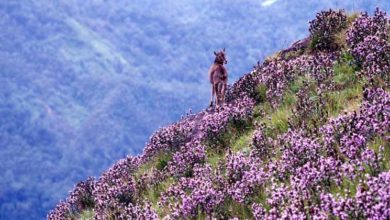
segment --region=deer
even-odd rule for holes
[[[225,48],[222,49],[224,50],[217,51],[219,52],[214,51],[215,58],[214,62],[209,69],[208,76],[209,74],[209,78],[211,85],[211,94],[210,107],[214,107],[214,109],[219,107],[223,105],[225,101],[225,95],[227,88],[228,74],[227,70],[224,66],[224,64],[227,64],[227,60],[225,56]]]

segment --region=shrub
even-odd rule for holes
[[[334,40],[334,35],[338,32],[347,27],[347,16],[343,10],[335,11],[331,9],[330,10],[321,12],[317,14],[315,19],[309,22],[310,24],[309,30],[311,38],[312,49],[321,50],[332,50],[337,49]]]
[[[347,43],[350,48],[354,49],[361,42],[363,42],[366,37],[371,36],[376,36],[384,40],[388,40],[388,29],[389,21],[386,17],[386,13],[377,8],[375,12],[374,16],[369,16],[367,12],[360,14],[358,18],[354,20],[351,27],[347,30]]]

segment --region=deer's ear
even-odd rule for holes
[[[218,55],[217,54],[214,50],[214,55]]]

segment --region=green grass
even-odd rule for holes
[[[280,107],[276,109],[268,109],[269,112],[267,112],[268,117],[264,118],[263,118],[262,122],[264,122],[266,126],[266,128],[270,129],[273,131],[270,133],[273,137],[277,134],[279,134],[287,132],[288,128],[289,128],[288,121],[292,114],[292,111],[296,102],[296,95],[291,91],[285,94],[283,101]]]
[[[266,96],[267,87],[263,84],[259,85],[256,89],[257,93],[257,98],[259,102],[259,103],[263,103],[267,101]]]
[[[150,188],[143,194],[146,199],[154,205],[157,205],[157,203],[159,200],[162,192],[163,192],[176,181],[171,177]]]
[[[261,204],[266,210],[269,210],[269,205],[267,203],[267,195],[264,190],[265,188],[265,186],[262,186],[264,187],[258,189],[254,192],[257,192],[252,196],[254,204],[255,203]]]
[[[137,177],[139,177],[148,172],[149,172],[154,168],[156,168],[158,170],[162,170],[167,164],[170,159],[171,161],[172,155],[170,152],[160,152],[160,153],[153,157],[151,160],[144,164],[140,166],[134,175]]]
[[[145,190],[140,193],[140,199],[148,201],[152,203],[152,207],[156,210],[161,217],[165,215],[165,210],[158,207],[158,202],[160,199],[162,192],[166,191],[170,185],[171,186],[175,181],[174,178],[170,177],[161,182],[156,185],[149,188]],[[161,152],[154,157],[148,162],[144,164],[138,168],[134,175],[136,178],[140,178],[144,174],[151,172],[154,168],[158,170],[163,170],[172,157],[172,153],[168,152]]]
[[[311,80],[305,76],[299,76],[298,78],[291,83],[290,84],[288,89],[291,94],[296,94],[303,85],[304,80],[305,81],[307,82]]]
[[[375,136],[368,144],[367,144],[369,148],[373,150],[377,153],[379,153],[379,148],[381,145],[384,149],[384,155],[382,164],[382,168],[385,170],[389,170],[390,168],[390,142],[386,141],[384,137]],[[389,135],[388,133],[387,135]],[[385,134],[384,136],[386,136]]]
[[[357,110],[362,100],[363,85],[365,84],[365,79],[358,79],[356,76],[357,67],[355,66],[353,56],[346,51],[343,51],[341,55],[340,60],[335,64],[333,68],[334,72],[334,76],[332,78],[333,83],[335,81],[336,91],[331,91],[326,93],[327,101],[326,110],[331,117],[337,116],[342,111],[352,111]]]
[[[358,12],[353,12],[347,15],[347,27],[348,27],[359,17],[360,13]]]
[[[94,218],[93,219],[94,215],[94,211],[92,210],[83,210],[85,211],[81,212],[77,219],[82,220],[93,220]]]
[[[348,190],[349,191],[351,196],[354,196],[356,193],[357,186],[359,181],[356,179],[353,181],[349,180],[351,179],[343,178],[340,186],[336,185],[337,184],[331,183],[331,184],[329,192],[333,195],[340,195],[344,197],[348,195],[346,195],[346,190]]]
[[[297,100],[296,95],[295,95],[303,85],[303,81],[310,81],[306,76],[299,77],[291,83],[283,98],[282,102],[279,107],[275,108],[276,109],[272,108],[268,102],[261,103],[260,105],[256,107],[256,111],[263,112],[254,120],[259,122],[264,123],[267,129],[266,133],[270,136],[275,138],[277,134],[286,133],[289,127],[288,121],[292,114],[292,111]],[[246,145],[247,137],[243,137],[241,142],[237,143],[239,149],[245,143]]]
[[[235,141],[232,145],[231,150],[232,148],[232,152],[245,151],[249,151],[250,149],[250,145],[252,140],[253,132],[254,134],[254,129],[251,129],[249,130],[243,134],[237,139]]]
[[[347,29],[344,29],[334,35],[334,41],[336,45],[340,48],[346,48],[347,46],[346,37]]]
[[[223,162],[225,157],[225,153],[223,152],[218,152],[212,149],[213,148],[210,148],[206,149],[206,163],[210,164],[213,169],[216,169],[219,163]]]
[[[273,134],[279,134],[287,132],[289,126],[288,125],[288,120],[289,118],[292,114],[292,108],[286,107],[285,107],[278,110],[272,114],[270,115],[268,120],[264,120],[266,127],[276,132],[276,133]]]
[[[351,55],[347,54],[344,54],[341,62],[336,63],[334,67],[333,68],[334,72],[333,81],[338,84],[343,86],[347,86],[351,84],[353,84],[356,79],[355,69],[352,64],[352,60]]]
[[[335,91],[329,92],[325,95],[327,95],[327,102],[326,109],[330,116],[332,117],[336,116],[342,112],[340,111],[352,111],[357,110],[362,100],[362,95],[363,89],[360,83],[357,84],[341,91]]]
[[[253,216],[250,207],[247,206],[236,202],[232,199],[226,199],[223,205],[223,209],[229,213],[229,216],[234,217],[236,217],[240,219],[253,219]]]

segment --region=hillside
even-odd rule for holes
[[[233,84],[227,93],[227,104],[220,110],[206,109],[198,113],[185,115],[180,121],[156,131],[151,137],[142,154],[121,159],[96,179],[91,178],[77,184],[65,201],[61,201],[48,215],[48,219],[201,219],[309,219],[390,219],[390,54],[390,22],[385,12],[377,9],[371,17],[367,13],[353,14],[331,10],[320,12],[310,24],[308,37],[269,57]]]
[[[212,51],[221,47],[226,47],[229,59],[228,67],[230,76],[229,82],[233,82],[249,70],[260,59],[285,47],[290,43],[307,35],[307,21],[313,19],[317,11],[330,8],[344,8],[348,11],[360,10],[373,12],[378,5],[385,10],[390,10],[390,1],[355,1],[325,0],[307,1],[303,5],[301,0],[244,0],[240,1],[232,0],[183,1],[171,0],[160,1],[150,0],[119,0],[111,2],[99,0],[78,1],[74,0],[47,1],[43,0],[24,0],[20,1],[0,1],[0,162],[0,219],[43,219],[60,199],[64,199],[74,184],[91,176],[98,176],[116,161],[128,155],[140,154],[153,131],[176,121],[190,108],[197,112],[207,106],[209,97],[209,86],[205,75],[212,59]],[[223,35],[214,29],[223,30]]]

